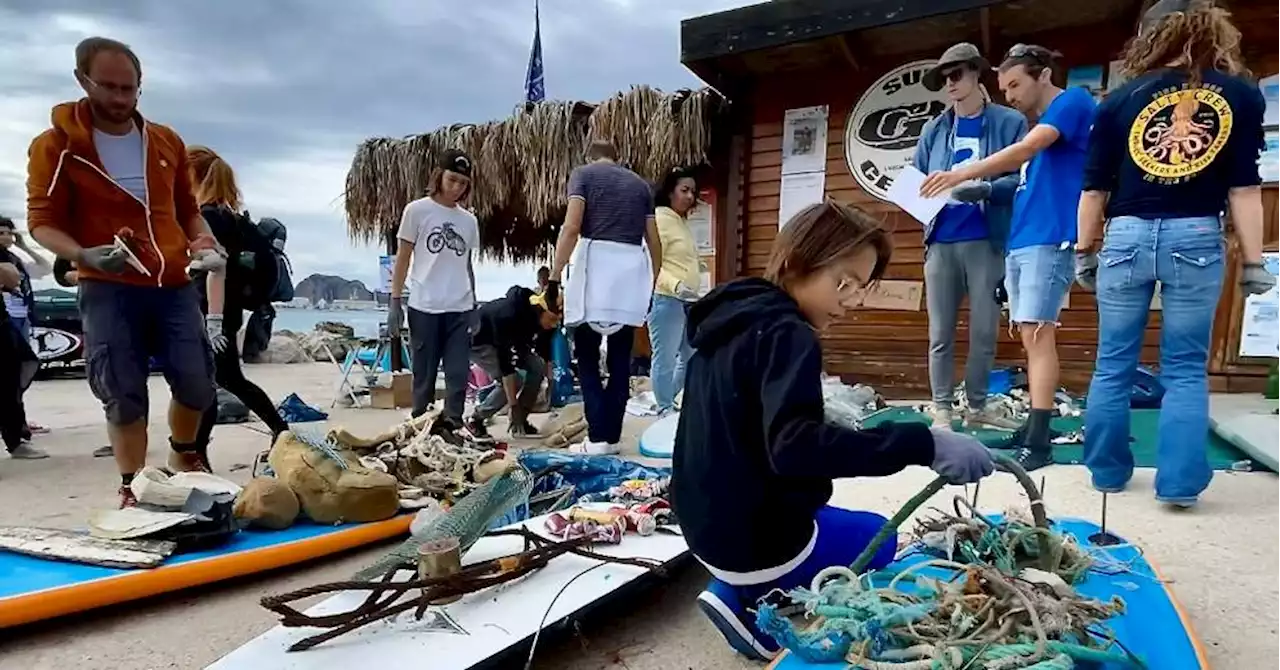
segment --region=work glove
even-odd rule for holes
[[[1081,253],[1079,251],[1075,256],[1075,280],[1081,287],[1090,292],[1095,292],[1097,283],[1098,261],[1096,253],[1088,252]]]
[[[388,329],[388,334],[394,337],[400,336],[405,316],[404,315],[401,298],[395,297],[390,299],[389,306],[387,323]]]
[[[992,188],[990,183],[982,180],[977,180],[960,184],[954,187],[951,192],[951,198],[957,202],[974,203],[987,200],[991,194]]]
[[[561,284],[559,280],[549,280],[544,293],[544,304],[548,310],[556,313],[560,313],[559,302],[559,298],[561,290]]]
[[[207,336],[214,352],[220,354],[226,351],[229,344],[229,340],[224,333],[223,326],[223,315],[219,314],[208,314],[205,319],[205,327]]]
[[[699,296],[697,291],[689,287],[681,282],[677,282],[674,288],[675,296],[680,300],[688,302],[697,300]]]
[[[225,268],[227,259],[225,254],[220,248],[205,248],[191,253],[191,261],[187,267],[188,274],[190,274],[202,271],[207,272],[215,272]]]
[[[993,296],[993,298],[997,304],[1002,305],[1007,304],[1009,297],[1003,279],[996,287]]]
[[[931,431],[933,436],[935,456],[930,468],[952,484],[969,484],[989,475],[994,471],[994,464],[990,451],[978,440],[966,434],[933,428]]]
[[[106,244],[82,249],[77,260],[78,266],[87,267],[109,274],[122,274],[129,265],[127,251],[112,244]]]
[[[1240,284],[1247,294],[1258,295],[1268,292],[1276,286],[1276,277],[1269,273],[1260,263],[1247,263],[1243,265]]]

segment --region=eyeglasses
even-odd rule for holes
[[[135,98],[140,97],[141,93],[140,87],[136,85],[127,85],[123,86],[115,84],[105,84],[97,82],[86,75],[82,75],[84,80],[90,84],[95,89],[103,91],[121,97]]]

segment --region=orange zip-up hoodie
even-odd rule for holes
[[[164,125],[150,123],[135,114],[141,132],[145,164],[144,175],[148,203],[142,201],[112,179],[103,166],[94,143],[91,111],[88,99],[56,105],[52,111],[52,127],[35,138],[29,149],[27,192],[27,226],[32,232],[46,225],[64,232],[85,248],[113,243],[113,236],[127,227],[133,233],[131,248],[150,276],[129,267],[120,275],[105,274],[88,267],[79,267],[80,278],[145,286],[180,286],[190,282],[186,272],[190,239],[188,231],[199,212],[190,183],[185,146],[178,134]]]

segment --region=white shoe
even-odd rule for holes
[[[570,445],[568,450],[572,453],[591,455],[617,455],[620,451],[620,445],[616,443],[593,442],[589,440],[584,440],[583,442],[575,443]]]
[[[935,406],[929,411],[928,415],[932,422],[932,427],[936,430],[953,431],[952,423],[953,419],[952,413],[949,408],[940,408]]]

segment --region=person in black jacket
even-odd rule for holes
[[[892,475],[909,465],[928,466],[955,484],[974,482],[994,471],[990,453],[973,437],[913,423],[889,424],[861,432],[825,422],[821,387],[822,353],[818,332],[845,313],[847,305],[885,272],[892,250],[890,235],[870,217],[847,205],[829,201],[806,208],[780,229],[764,277],[739,279],[718,287],[691,307],[687,328],[693,348],[674,447],[671,501],[690,550],[714,577],[697,602],[735,650],[759,661],[776,655],[778,645],[758,629],[748,609],[768,593],[807,585],[823,567],[851,564],[887,520],[879,515],[830,507],[833,478]],[[870,568],[883,567],[891,561],[897,544],[891,539],[882,546]]]
[[[559,314],[545,308],[542,297],[522,286],[512,286],[504,297],[484,304],[478,310],[478,326],[471,340],[471,360],[501,385],[481,401],[467,422],[467,428],[478,436],[487,436],[486,421],[510,404],[509,434],[513,437],[531,437],[538,433],[527,418],[537,401],[550,352],[536,352],[535,347],[544,341],[541,335],[555,328],[559,322]]]
[[[274,438],[289,428],[272,401],[263,390],[244,376],[237,347],[237,335],[243,323],[245,286],[251,280],[241,258],[248,250],[243,234],[244,215],[238,212],[240,195],[231,166],[209,148],[194,145],[187,148],[187,158],[192,171],[192,180],[202,215],[219,244],[226,250],[229,259],[225,272],[210,273],[206,279],[203,306],[206,312],[206,332],[214,353],[216,382],[219,387],[237,397],[269,427]],[[208,465],[208,444],[217,421],[218,407],[216,401],[207,407],[202,417],[195,443],[207,469]]]

